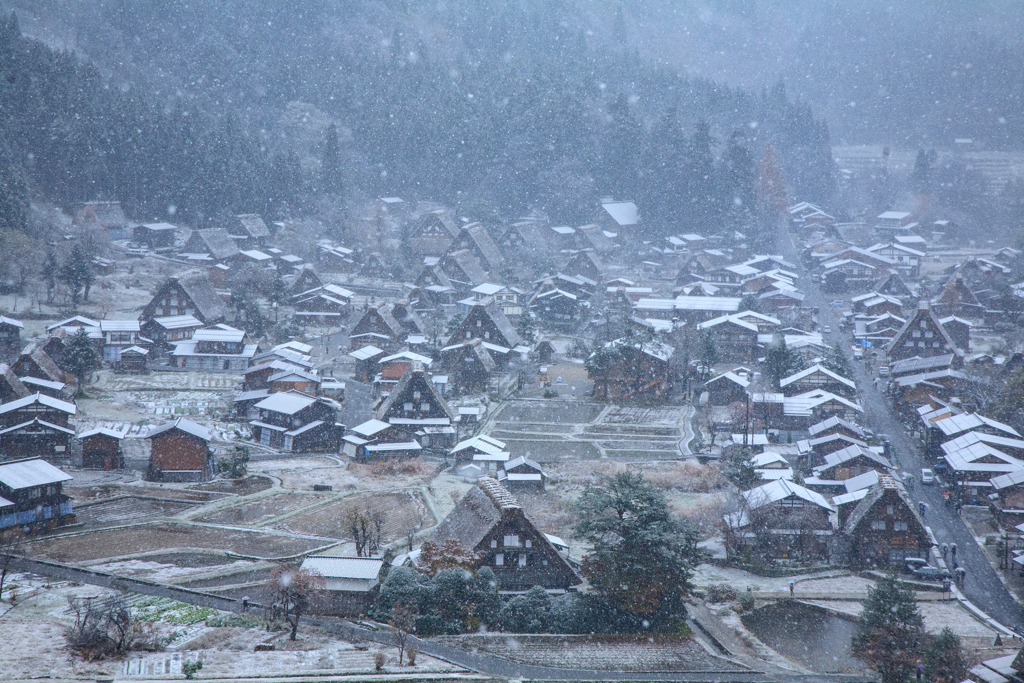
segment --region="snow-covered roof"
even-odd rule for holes
[[[18,490],[68,481],[74,478],[41,458],[34,458],[25,460],[14,461],[0,464],[0,483],[14,490]]]
[[[830,511],[834,511],[834,507],[821,494],[784,479],[780,479],[741,493],[748,505],[751,510],[791,497],[795,497],[819,506]]]
[[[254,408],[290,415],[297,413],[315,403],[317,399],[299,392],[291,391],[274,393],[256,404]]]
[[[211,430],[203,426],[185,418],[180,418],[176,420],[154,428],[149,431],[146,438],[151,438],[155,436],[171,430],[176,429],[208,441],[212,436]]]
[[[629,226],[639,224],[639,214],[637,206],[632,202],[612,202],[602,204],[603,208],[619,226]]]

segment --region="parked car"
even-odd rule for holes
[[[834,300],[830,302],[830,306],[835,307],[842,307],[843,305],[843,300]]]
[[[822,332],[825,334],[830,334],[831,332],[831,326],[827,325],[823,325]]]
[[[936,480],[935,475],[933,470],[929,468],[923,468],[921,471],[921,483],[924,485],[929,485],[934,484]]]
[[[890,371],[889,366],[885,365],[886,366],[879,366],[878,373],[880,377],[887,377],[890,375]]]
[[[927,558],[907,557],[905,558],[904,573],[912,574],[916,571],[929,566]]]
[[[941,581],[951,577],[948,571],[928,565],[926,565],[913,571],[913,575],[919,579],[929,581]]]

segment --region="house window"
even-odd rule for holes
[[[527,564],[527,553],[520,553],[518,559],[518,565],[521,567],[525,567]]]
[[[414,399],[418,399],[421,398],[421,392],[417,390],[413,392],[413,397]]]
[[[886,509],[886,514],[890,515],[894,514],[894,508],[892,505],[888,505]]]
[[[261,429],[260,443],[263,445],[268,446],[270,445],[270,430],[265,429]]]
[[[920,338],[922,332],[914,330],[916,331],[913,331],[912,336],[915,338]]]
[[[481,326],[482,328],[482,321],[478,319],[476,322],[476,327],[480,328]]]
[[[293,447],[293,436],[285,436],[284,441],[284,450],[291,451]]]
[[[886,530],[886,524],[885,520],[877,520],[872,522],[871,527],[874,530]]]
[[[467,330],[466,333],[466,338],[469,339],[471,338],[471,332]]]
[[[503,541],[503,545],[506,547],[519,547],[519,537],[516,535],[505,535]]]
[[[498,566],[503,566],[504,564],[504,555],[501,553],[497,553],[495,556],[495,565]]]
[[[490,334],[489,332],[485,332],[484,334],[484,338],[488,340],[490,339]]]
[[[526,548],[531,548],[532,546],[532,540],[526,539],[524,544]]]
[[[934,335],[935,334],[931,331],[926,331],[925,334],[925,338],[932,338]]]
[[[907,522],[903,521],[895,521],[894,524],[894,531],[908,531],[908,526]]]
[[[420,408],[422,412],[426,412],[430,410],[430,403],[428,402],[423,402]]]
[[[494,539],[492,541],[491,539],[490,546],[492,548],[497,548],[497,541],[498,540]]]
[[[413,403],[412,402],[408,402],[404,404],[404,410],[408,412],[409,412],[413,411],[414,407]]]

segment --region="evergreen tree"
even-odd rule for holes
[[[536,332],[537,327],[535,322],[529,312],[524,311],[518,321],[516,330],[523,342],[532,347],[536,342],[537,335]]]
[[[769,143],[764,146],[759,165],[756,186],[756,212],[762,225],[769,228],[785,209],[788,203],[785,183],[774,147]]]
[[[720,355],[717,349],[717,346],[711,334],[706,330],[701,330],[698,349],[698,359],[702,367],[702,371],[706,374],[710,374],[714,365],[720,361]]]
[[[84,300],[88,302],[88,295],[91,285],[95,278],[89,258],[80,244],[76,244],[61,268],[58,276],[68,287],[72,297],[73,304],[76,308],[80,301],[80,292],[84,290]]]
[[[57,280],[60,270],[60,266],[54,246],[51,243],[48,247],[47,253],[41,269],[41,276],[45,283],[47,288],[47,302],[52,303]]]
[[[755,207],[754,190],[755,175],[753,160],[746,146],[744,134],[739,130],[735,130],[730,137],[722,163],[719,185],[719,201],[731,226],[735,228],[742,228],[748,225]]]
[[[714,155],[712,149],[714,142],[710,132],[710,124],[705,120],[701,120],[698,124],[687,145],[685,158],[683,192],[684,221],[698,231],[716,230],[720,212],[715,191]]]
[[[842,345],[836,342],[827,352],[822,364],[826,368],[848,379],[852,379],[853,375],[853,368]]]
[[[962,647],[961,639],[946,626],[930,643],[924,653],[923,659],[924,675],[930,683],[959,683],[967,679],[969,667],[967,659]]]
[[[84,395],[84,387],[99,362],[99,355],[95,346],[84,328],[80,328],[75,334],[69,337],[61,357],[61,367],[76,377],[76,396]]]
[[[28,228],[28,215],[29,203],[28,190],[22,165],[13,152],[4,134],[0,131],[0,229],[8,229],[26,232]]]
[[[334,196],[339,196],[343,194],[343,186],[340,143],[336,124],[331,123],[327,130],[321,157],[321,189],[323,193]]]
[[[862,659],[880,674],[882,683],[906,683],[910,678],[921,656],[925,637],[922,617],[917,607],[913,591],[899,583],[893,575],[880,580],[869,591],[857,632],[852,639],[853,654]]]
[[[698,534],[688,521],[674,518],[671,514],[666,499],[638,474],[624,472],[611,477],[602,477],[601,486],[588,486],[576,504],[582,520],[575,527],[576,536],[591,543],[591,551],[583,561],[583,571],[593,589],[611,606],[642,617],[656,630],[675,627],[685,619],[685,599],[692,591],[691,579],[695,568],[702,560],[703,552],[697,548]]]
[[[787,347],[783,340],[772,344],[766,352],[765,365],[774,387],[778,389],[781,380],[801,370],[803,366],[800,356]]]
[[[756,471],[751,450],[747,446],[736,450],[731,459],[726,475],[741,491],[747,491],[761,483],[761,475]]]

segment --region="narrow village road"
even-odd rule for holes
[[[1008,591],[958,514],[944,505],[941,485],[924,486],[920,484],[920,469],[928,466],[920,449],[896,415],[889,402],[873,385],[874,376],[868,373],[866,364],[851,360],[860,402],[865,412],[863,422],[877,434],[888,434],[892,448],[898,457],[903,471],[913,473],[917,482],[910,494],[915,502],[924,501],[926,505],[925,523],[931,528],[938,543],[956,544],[958,548],[957,560],[966,572],[963,593],[974,604],[1000,623],[1010,628],[1024,628],[1024,608]],[[842,345],[845,350],[850,344],[848,333],[839,333],[840,308],[833,308],[803,267],[784,220],[779,222],[778,244],[784,258],[796,266],[802,280],[800,288],[806,295],[805,305],[818,307],[819,326],[830,325],[833,332],[824,336],[826,343]],[[879,362],[883,362],[884,351],[878,348]]]

